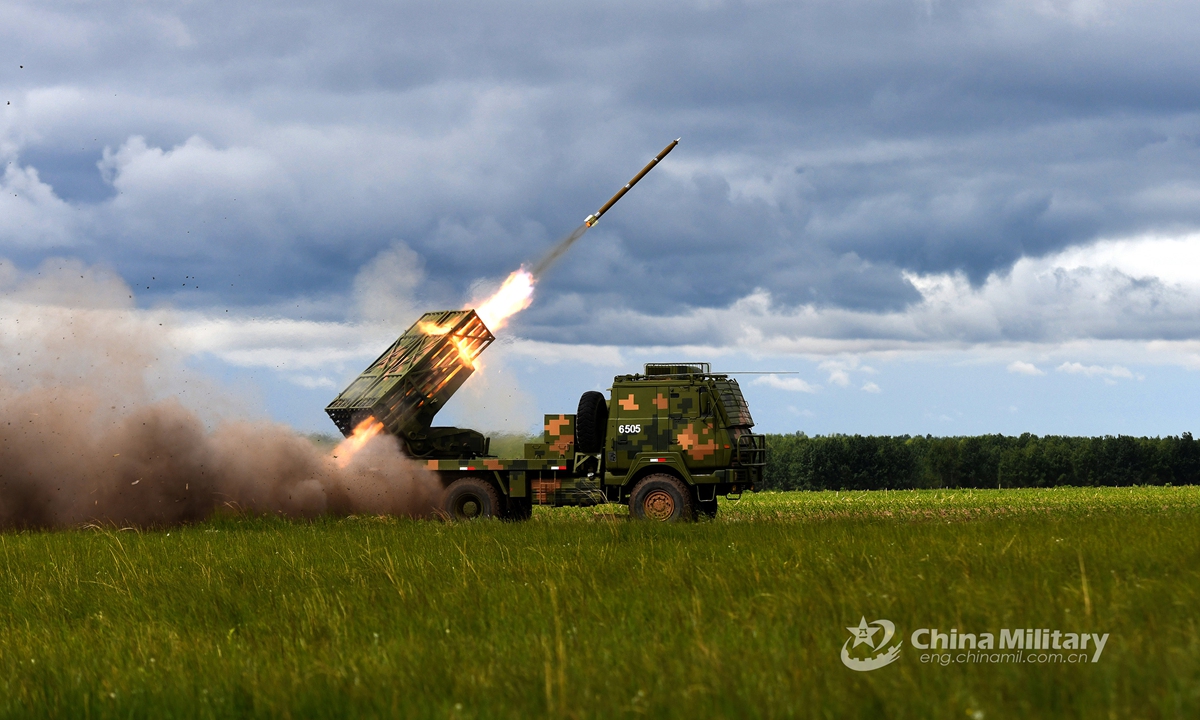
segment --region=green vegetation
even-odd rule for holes
[[[1177,437],[1156,438],[1120,436],[1096,437],[1036,436],[1028,433],[1017,436],[990,435],[966,437],[832,435],[813,437],[798,433],[768,436],[769,455],[763,478],[765,488],[781,490],[867,490],[927,488],[1005,488],[1071,486],[1079,487],[1190,484],[1200,483],[1200,442],[1187,433]]]
[[[1194,615],[1200,596],[1200,488],[764,493],[722,506],[718,521],[675,526],[630,522],[616,506],[537,511],[532,522],[455,524],[370,518],[294,522],[271,518],[222,518],[191,527],[157,531],[88,530],[0,534],[0,715],[71,717],[320,716],[479,717],[1036,717],[1194,717],[1200,714],[1200,632]],[[978,632],[1029,626],[1112,634],[1099,662],[1093,664],[922,664],[908,636],[918,626]],[[850,672],[839,660],[840,647],[863,616],[892,619],[906,644],[897,663],[872,672]]]
[[[542,442],[542,435],[536,435],[528,433],[506,432],[494,432],[489,434],[490,439],[489,454],[501,458],[525,458],[524,444]]]

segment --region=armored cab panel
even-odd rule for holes
[[[402,437],[421,437],[427,433],[437,412],[474,371],[474,360],[495,338],[473,310],[454,310],[425,313],[327,407],[326,412],[344,435],[349,436],[359,422],[371,415],[381,422],[387,432]]]
[[[677,453],[692,473],[708,474],[734,467],[761,467],[765,462],[765,437],[751,433],[754,423],[737,381],[724,374],[714,374],[707,363],[647,363],[643,375],[618,376],[614,381],[608,432],[612,442],[607,464],[610,471],[618,474],[633,466],[647,453]],[[748,475],[739,482],[755,482]]]
[[[569,459],[574,458],[575,446],[575,414],[546,414],[544,418],[544,428],[543,441],[539,443],[526,443],[525,448],[525,459],[554,459],[558,458]]]
[[[575,414],[546,414],[544,418],[544,435],[543,440],[562,457],[570,457],[574,454],[575,432]]]
[[[747,431],[755,424],[750,414],[748,406],[736,380],[731,378],[721,377],[716,380],[715,385],[721,403],[731,427],[745,428]]]

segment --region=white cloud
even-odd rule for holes
[[[579,363],[603,367],[621,368],[627,364],[620,348],[615,346],[552,343],[513,338],[503,338],[497,341],[511,347],[510,352],[514,357],[525,356],[544,364]]]
[[[709,343],[775,354],[839,355],[897,351],[960,349],[1026,342],[1054,346],[1097,337],[1151,342],[1166,337],[1200,339],[1200,263],[1178,262],[1178,257],[1200,257],[1200,234],[1166,240],[1159,238],[1110,241],[1041,258],[1022,258],[1004,275],[992,274],[980,285],[973,285],[962,273],[905,274],[922,299],[898,311],[874,312],[813,305],[781,307],[767,290],[758,289],[725,308],[704,308],[669,317],[648,315],[628,309],[600,310],[594,321],[609,335],[620,335],[621,329],[638,328],[643,336],[685,344],[704,337]],[[847,384],[856,363],[833,357],[823,365],[833,384]],[[1113,265],[1128,259],[1136,275]],[[1089,261],[1088,249],[1097,249],[1097,256]]]
[[[1045,375],[1045,372],[1034,365],[1030,363],[1022,361],[1014,361],[1007,366],[1008,372],[1033,376]]]
[[[286,379],[299,386],[309,389],[319,389],[323,388],[330,389],[335,389],[337,385],[333,379],[326,377],[322,377],[306,375],[287,375]]]
[[[872,368],[866,367],[860,368],[860,359],[855,356],[850,356],[824,360],[820,363],[819,368],[829,373],[829,383],[844,387],[851,385],[850,371],[861,371],[871,373],[875,372]]]
[[[1119,239],[1104,240],[1087,245],[1071,247],[1055,255],[1052,261],[1055,266],[1070,270],[1082,268],[1101,268],[1114,269],[1133,277],[1151,277],[1167,283],[1200,287],[1200,234],[1189,233],[1174,236],[1148,235]]]
[[[357,370],[375,357],[395,339],[397,333],[392,326],[380,325],[309,321],[274,318],[232,317],[213,318],[199,313],[175,313],[171,335],[173,344],[192,354],[209,353],[234,366],[267,368],[278,371],[327,370],[332,368],[353,367]]]
[[[47,248],[77,245],[77,230],[80,220],[78,212],[57,196],[52,187],[41,180],[36,168],[19,166],[15,162],[7,164],[0,180],[0,244],[6,248]],[[5,159],[0,153],[0,161]]]
[[[1090,377],[1124,378],[1131,379],[1135,376],[1129,369],[1119,365],[1114,365],[1110,367],[1104,367],[1097,365],[1084,365],[1078,362],[1064,362],[1056,368],[1057,371],[1072,374],[1080,374]]]
[[[808,383],[802,379],[790,377],[785,378],[774,375],[765,375],[755,379],[754,384],[767,386],[787,391],[813,393],[817,392],[819,388]]]
[[[872,382],[868,382],[863,385],[861,389],[866,392],[873,393],[880,393],[881,389],[876,383]]]

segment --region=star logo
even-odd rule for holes
[[[866,643],[872,650],[876,647],[872,639],[875,633],[879,631],[882,627],[875,627],[868,624],[863,615],[858,626],[846,628],[851,634],[855,641],[853,647],[857,647],[861,644]]]
[[[899,641],[889,646],[895,634],[895,626],[890,620],[880,619],[869,622],[862,616],[858,625],[844,628],[852,635],[845,642],[841,650],[841,660],[846,667],[859,672],[874,670],[892,663],[898,658],[903,642]],[[867,658],[853,657],[850,650],[864,644],[876,653]],[[874,637],[881,629],[884,633],[877,643]]]

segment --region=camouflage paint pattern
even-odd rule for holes
[[[678,453],[690,474],[709,475],[718,469],[728,467],[733,459],[738,435],[749,432],[749,413],[740,411],[746,406],[735,380],[705,376],[680,378],[633,376],[621,376],[614,381],[608,430],[607,471],[620,475],[629,470],[644,453]],[[727,406],[736,410],[731,423]]]
[[[544,430],[544,441],[558,457],[570,457],[574,452],[575,414],[560,414],[558,415],[545,415]]]

